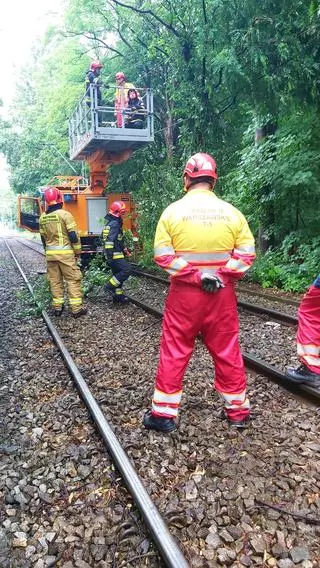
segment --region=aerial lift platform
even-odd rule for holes
[[[95,254],[101,247],[100,236],[104,223],[104,217],[115,200],[123,200],[127,206],[127,213],[124,219],[124,229],[131,230],[133,236],[137,236],[136,214],[135,207],[131,194],[127,193],[107,193],[108,170],[111,165],[119,164],[129,159],[134,151],[153,141],[153,104],[152,93],[150,89],[139,89],[145,108],[144,112],[143,128],[137,129],[127,127],[126,115],[130,112],[125,108],[121,109],[122,119],[122,127],[117,126],[116,113],[120,112],[111,105],[98,105],[97,89],[96,85],[90,85],[88,90],[79,102],[69,121],[69,147],[71,160],[79,160],[88,162],[90,178],[89,184],[80,176],[57,176],[49,181],[47,185],[56,186],[62,192],[64,203],[64,208],[72,213],[76,221],[81,241],[82,258],[87,261],[89,255]],[[39,232],[39,217],[45,209],[45,204],[43,198],[43,188],[39,188],[40,197],[22,195],[18,196],[18,226],[34,232]]]

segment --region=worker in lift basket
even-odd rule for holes
[[[104,65],[98,61],[94,61],[90,63],[90,67],[86,75],[86,102],[89,107],[91,103],[89,87],[91,83],[96,86],[97,100],[97,105],[101,107],[102,98],[101,87],[103,83],[100,77],[100,72]]]
[[[126,204],[122,201],[116,201],[111,204],[109,212],[105,217],[105,226],[102,232],[102,237],[104,253],[113,275],[106,284],[105,288],[108,293],[111,293],[114,303],[127,303],[128,299],[125,295],[122,289],[122,285],[129,277],[132,271],[131,267],[125,259],[125,256],[130,256],[130,251],[125,247],[123,232],[123,217],[126,212]]]
[[[117,124],[117,127],[121,128],[123,123],[123,110],[127,107],[128,103],[128,95],[129,89],[133,89],[135,88],[133,84],[127,81],[125,74],[119,70],[115,76],[117,88],[115,94],[115,110],[114,112]]]
[[[144,416],[144,424],[146,428],[169,433],[178,427],[174,421],[177,416],[182,394],[182,384],[184,373],[194,348],[195,339],[200,332],[213,359],[215,367],[215,388],[223,396],[225,407],[223,416],[227,418],[230,425],[237,428],[245,427],[249,419],[250,405],[246,393],[246,377],[238,340],[238,318],[234,284],[250,267],[255,257],[254,239],[244,215],[230,204],[218,198],[213,192],[218,177],[214,159],[206,153],[197,153],[188,160],[184,170],[184,187],[186,195],[166,208],[159,221],[155,237],[155,262],[170,274],[171,282],[165,308],[160,349],[160,359],[156,376],[152,407]]]
[[[60,316],[64,308],[64,280],[66,284],[72,316],[76,318],[86,314],[87,310],[83,306],[83,301],[81,287],[81,281],[82,277],[80,269],[77,264],[77,260],[80,256],[81,248],[80,240],[77,231],[77,227],[74,218],[70,212],[63,210],[63,199],[60,190],[54,187],[46,187],[44,191],[44,197],[47,209],[40,217],[39,223],[41,239],[45,250],[47,265],[47,276],[49,281],[52,298],[52,307],[54,315]]]
[[[293,382],[318,387],[320,386],[320,273],[304,296],[298,310],[297,352],[301,364],[297,369],[289,367],[286,372],[287,377]]]

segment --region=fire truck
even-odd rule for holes
[[[111,105],[98,104],[97,89],[96,85],[90,84],[89,88],[78,104],[69,121],[69,147],[70,159],[85,161],[89,167],[89,183],[83,178],[79,176],[57,176],[48,181],[47,185],[54,186],[61,190],[64,202],[64,208],[72,213],[76,221],[81,241],[81,257],[86,258],[100,250],[100,236],[104,223],[104,218],[113,201],[120,200],[124,201],[127,205],[128,214],[124,217],[124,229],[132,230],[133,236],[137,236],[136,212],[132,195],[128,193],[107,193],[108,171],[111,165],[120,164],[130,158],[133,152],[154,140],[153,123],[153,99],[151,89],[139,89],[144,106],[144,118],[141,129],[128,128],[126,117],[129,109],[124,108],[120,111],[123,120],[115,122],[115,114],[120,110]],[[39,187],[39,196],[18,195],[18,226],[33,232],[39,232],[39,218],[45,207],[43,196],[43,188]]]

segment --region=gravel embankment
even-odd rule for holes
[[[56,324],[72,354],[145,483],[189,559],[191,567],[202,568],[259,566],[285,568],[315,568],[320,566],[320,525],[307,523],[308,516],[320,520],[319,410],[296,399],[263,377],[248,375],[249,390],[255,417],[250,428],[241,433],[230,430],[225,422],[220,419],[221,401],[211,387],[213,375],[210,357],[198,341],[186,374],[179,430],[169,436],[146,431],[140,426],[143,414],[150,404],[159,349],[160,323],[134,306],[114,307],[101,293],[88,301],[89,315],[75,323],[66,312]],[[294,328],[287,328],[284,334],[262,320],[256,333],[257,318],[244,313],[241,319],[243,348],[269,358],[273,364],[284,365],[294,358]],[[27,352],[38,352],[40,359],[36,362],[37,377],[49,374],[44,354],[39,348],[44,344],[44,332],[36,337],[33,320],[13,320],[12,327],[18,337],[17,326],[28,327],[28,334],[33,334],[37,346],[29,347]],[[149,304],[161,306],[166,293],[148,283],[140,293]],[[100,530],[112,535],[105,541],[106,555],[112,548],[117,531],[110,520],[104,518]],[[24,259],[23,266],[36,262],[37,254],[20,247],[19,252]],[[74,402],[68,413],[69,420],[73,421],[80,411],[81,405]],[[20,508],[18,504],[16,532],[25,532]],[[30,382],[21,376],[17,392],[29,391]],[[259,504],[257,500],[303,517],[298,518]],[[137,295],[141,285],[135,279],[130,286],[130,294]],[[6,457],[21,476],[19,466],[14,463],[17,453]],[[23,350],[20,343],[20,349],[12,359],[14,368]],[[95,503],[98,508],[105,494],[97,493]],[[43,429],[40,409],[39,416],[34,412],[37,425]],[[86,514],[90,511],[86,492],[83,501]],[[122,566],[103,559],[101,566]],[[71,557],[65,568],[77,565]],[[89,566],[100,566],[96,560],[89,560]],[[43,483],[50,487],[45,469]],[[96,435],[92,432],[88,440],[93,443]],[[71,524],[77,526],[74,511]],[[43,386],[43,396],[51,390]],[[8,288],[2,282],[2,295]],[[146,557],[144,566],[154,558]],[[38,460],[40,455],[33,452],[34,458]],[[85,548],[81,537],[79,547]],[[19,428],[16,443],[20,442]],[[3,525],[10,538],[11,532]],[[26,421],[23,415],[20,426]]]
[[[0,566],[4,568],[44,568],[52,566],[67,568],[97,568],[144,566],[159,568],[163,565],[148,538],[142,522],[89,418],[88,413],[78,394],[41,318],[30,318],[23,315],[25,308],[17,297],[23,288],[22,281],[1,239],[0,242],[0,283],[1,304],[0,311],[2,344],[0,358],[0,493],[2,502],[0,508]],[[28,249],[12,245],[22,265],[35,261],[34,274],[44,266],[43,261]],[[81,321],[72,320],[70,329],[71,345],[76,343],[84,336]],[[90,344],[81,355],[89,357]]]

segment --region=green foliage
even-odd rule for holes
[[[91,261],[89,266],[86,270],[83,277],[82,284],[82,289],[85,296],[91,295],[95,295],[107,281],[108,277],[108,267],[103,254],[97,254]]]
[[[253,144],[255,124],[251,124],[244,137],[244,147],[239,154],[239,163],[223,180],[224,195],[247,215],[252,227],[256,232],[266,209],[272,208],[272,218],[268,225],[267,230],[273,237],[274,246],[280,244],[291,231],[305,231],[305,238],[318,234],[319,228],[320,178],[320,166],[317,158],[320,144],[320,121],[316,109],[311,108],[307,110],[297,107],[293,115],[286,114],[282,117],[275,135],[267,138],[258,145]]]
[[[319,272],[320,260],[320,237],[314,237],[308,245],[302,241],[303,235],[300,233],[293,233],[285,239],[278,250],[269,250],[265,255],[261,255],[256,261],[250,273],[251,279],[260,283],[264,288],[273,287],[283,288],[285,290],[295,292],[302,292],[309,287],[312,282]]]
[[[49,310],[51,302],[51,297],[48,280],[44,277],[39,275],[30,281],[34,292],[35,300],[27,289],[24,289],[16,294],[20,303],[17,315],[22,318],[33,317],[39,316],[43,310]]]

